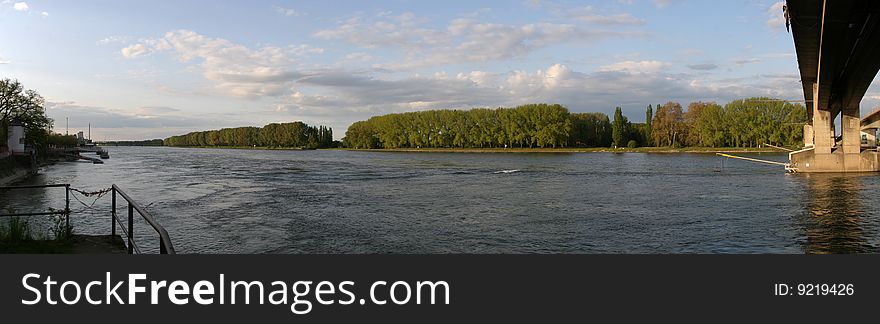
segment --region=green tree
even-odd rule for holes
[[[644,128],[644,133],[645,143],[643,143],[647,146],[651,146],[651,142],[652,136],[651,134],[652,130],[651,126],[653,118],[653,109],[651,105],[649,104],[646,110],[646,122]]]
[[[9,124],[13,121],[17,120],[23,123],[25,128],[25,137],[26,143],[36,149],[38,154],[42,155],[48,145],[49,136],[52,124],[52,120],[45,114],[45,99],[35,91],[25,89],[19,81],[8,79],[2,79],[0,82],[0,128],[2,128],[4,136]]]
[[[669,102],[665,104],[658,106],[652,123],[652,141],[659,146],[674,146],[681,145],[676,140],[680,141],[682,134],[685,130],[683,116],[683,112],[680,104],[675,102]]]
[[[612,141],[614,146],[619,147],[623,147],[624,143],[628,142],[627,133],[627,121],[625,116],[623,116],[622,111],[620,107],[616,107],[612,124]]]
[[[607,147],[611,146],[611,136],[612,130],[611,123],[607,115],[600,113],[571,113],[572,127],[569,146],[582,147]]]

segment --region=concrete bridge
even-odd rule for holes
[[[861,101],[880,68],[880,1],[866,0],[786,0],[786,10],[787,24],[793,36],[809,120],[804,129],[805,148],[790,154],[789,170],[797,172],[869,172],[880,171],[880,155],[874,145],[863,145],[862,130],[873,139],[876,129],[880,127],[880,114],[870,114],[864,121],[859,118]],[[841,138],[835,137],[834,119],[841,114]]]

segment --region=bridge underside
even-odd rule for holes
[[[786,5],[788,18],[794,40],[809,120],[804,129],[805,149],[790,154],[790,169],[797,172],[869,172],[880,171],[880,155],[875,148],[862,148],[860,104],[867,90],[880,68],[880,1],[838,0],[788,0]],[[841,114],[841,137],[836,139],[833,122]]]

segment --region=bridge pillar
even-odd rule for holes
[[[858,104],[853,107],[843,107],[841,121],[844,153],[849,154],[856,153],[856,154],[861,152],[860,123],[860,110]]]
[[[803,135],[804,143],[804,147],[807,147],[814,146],[813,135],[814,137],[814,131],[812,126],[813,125],[808,123],[804,125]]]
[[[848,107],[842,107],[841,112],[841,121],[842,147],[844,155],[844,166],[847,171],[855,171],[860,169],[861,138],[860,137],[860,113],[859,104],[855,104]]]
[[[832,127],[833,120],[829,107],[819,107],[819,90],[818,83],[813,83],[813,92],[814,96],[813,101],[813,126],[812,126],[814,134],[813,138],[815,150],[814,150],[815,154],[831,154],[832,148],[834,145],[834,135]]]

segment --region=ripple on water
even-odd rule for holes
[[[142,201],[171,234],[179,251],[197,253],[852,253],[877,252],[880,245],[880,201],[872,196],[880,184],[880,177],[840,175],[789,175],[776,168],[728,160],[722,169],[718,158],[701,154],[440,154],[327,151],[257,151],[113,147],[113,159],[102,165],[65,163],[47,167],[32,183],[70,183],[79,188],[104,188],[115,182]],[[76,230],[102,232],[106,226],[101,210],[109,210],[108,201],[99,201],[89,217],[75,218]],[[37,191],[21,193],[44,208],[63,199],[63,192]],[[0,192],[0,206],[21,206],[19,197]],[[152,240],[145,239],[145,249],[155,248]],[[137,233],[148,239],[150,232]],[[763,158],[785,159],[782,155]]]

